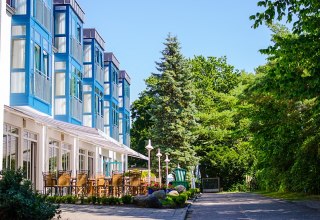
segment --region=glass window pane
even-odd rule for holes
[[[105,95],[109,95],[110,93],[110,87],[109,83],[105,83],[107,84],[104,84],[104,93]]]
[[[91,45],[84,45],[84,62],[91,62]]]
[[[27,4],[27,0],[16,0],[15,3],[15,14],[20,14],[18,15],[25,14],[26,14]]]
[[[62,61],[60,62],[55,62],[55,70],[65,70],[66,68],[66,62]]]
[[[49,56],[47,52],[45,51],[43,51],[43,73],[45,76],[49,76],[49,70],[48,72],[49,68]]]
[[[92,127],[92,116],[90,115],[84,115],[83,118],[83,125],[85,126]]]
[[[23,39],[16,39],[12,40],[12,68],[20,68],[24,69],[25,67],[25,40]]]
[[[92,76],[92,65],[90,64],[88,65],[84,65],[84,78],[91,78]]]
[[[61,12],[55,14],[55,34],[65,34],[65,28],[66,18],[66,14]]]
[[[85,94],[83,95],[84,99],[84,113],[91,113],[91,94]]]
[[[34,62],[35,70],[37,70],[41,72],[41,62],[40,58],[41,60],[40,46],[36,44],[35,43],[34,50]]]
[[[55,100],[55,115],[65,115],[66,113],[66,99],[64,98],[58,98],[56,99]]]
[[[11,93],[25,93],[25,72],[12,72],[11,75]]]
[[[56,94],[54,95],[59,96],[64,96],[65,94],[65,73],[61,72],[57,73],[56,72],[55,82],[56,80],[55,84],[56,86],[55,85],[56,90],[55,88]]]
[[[59,53],[65,53],[66,51],[66,37],[55,37],[55,46],[58,50]]]
[[[24,25],[14,25],[16,26],[12,26],[12,36],[18,36],[25,35],[26,33],[26,26]]]
[[[83,92],[88,92],[92,91],[92,86],[90,85],[83,85]]]

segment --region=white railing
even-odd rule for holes
[[[97,80],[102,86],[104,83],[104,72],[103,70],[99,65],[95,64],[95,80]]]
[[[83,105],[81,101],[73,97],[71,99],[71,111],[72,117],[76,118],[77,120],[82,121],[82,116],[83,112],[82,109],[83,109],[82,107]]]
[[[50,78],[41,72],[37,70],[31,76],[31,80],[33,87],[31,88],[32,90],[33,95],[42,100],[46,102],[51,104],[51,98],[52,100],[51,93],[51,82],[52,82]]]
[[[71,38],[71,53],[74,58],[80,62],[78,63],[82,63],[83,61],[83,48],[81,44],[79,44],[78,40],[77,40],[73,38]]]

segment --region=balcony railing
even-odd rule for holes
[[[83,62],[83,48],[81,44],[79,44],[78,40],[77,40],[73,38],[71,38],[71,53],[74,58],[81,63]]]
[[[103,70],[99,65],[95,64],[95,80],[97,80],[102,86],[104,83],[104,72]]]
[[[96,128],[101,130],[101,131],[105,130],[103,129],[104,127],[104,121],[103,117],[102,117],[98,115],[96,115]]]
[[[31,82],[32,84],[31,91],[34,96],[46,102],[47,103],[51,104],[51,98],[52,100],[51,93],[51,78],[45,75],[41,72],[37,70],[31,76]]]
[[[83,109],[82,107],[83,105],[81,101],[73,97],[71,99],[71,116],[76,119],[80,121],[82,121],[82,116],[83,112],[82,109]]]

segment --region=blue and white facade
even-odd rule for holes
[[[52,116],[52,82],[53,76],[52,72],[53,58],[54,57],[52,44],[53,40],[52,28],[53,20],[52,0],[16,0],[13,5],[15,12],[12,17],[11,48],[11,67],[10,106],[29,106],[39,111]]]
[[[82,124],[83,110],[83,96],[82,92],[83,84],[83,32],[84,12],[76,2],[73,4],[67,3],[63,0],[54,0],[54,45],[56,49],[54,68],[54,78],[55,82],[54,93],[54,117],[59,120],[80,125]]]
[[[95,29],[84,29],[84,12],[75,0],[0,0],[0,80],[1,84],[0,115],[0,170],[22,168],[26,178],[31,180],[38,191],[43,189],[42,173],[48,171],[71,170],[74,177],[77,170],[88,170],[91,176],[100,173],[110,174],[113,169],[127,169],[127,155],[147,159],[129,148],[129,137],[124,137],[130,126],[123,130],[124,119],[129,116],[129,103],[123,101],[128,99],[121,94],[127,94],[122,88],[129,88],[130,84],[129,76],[119,77],[119,62],[111,59],[112,67],[105,69],[104,48],[104,41]],[[114,135],[104,133],[104,120],[106,116],[118,123],[119,128],[114,128]],[[120,116],[113,117],[113,111],[105,111],[104,104],[111,100]],[[116,74],[112,77],[107,70],[116,67]],[[112,96],[107,96],[106,89],[112,87]]]
[[[84,41],[84,58],[83,63],[84,67],[83,84],[83,96],[84,100],[83,117],[83,125],[96,128],[103,131],[103,116],[103,110],[104,72],[104,64],[103,60],[104,46],[105,42],[96,30],[97,29],[84,29],[83,33]]]
[[[105,73],[104,82],[104,113],[105,117],[104,124],[104,130],[107,135],[119,141],[119,67],[120,63],[119,62],[113,53],[104,53],[104,68]]]
[[[125,70],[121,70],[119,76],[119,141],[125,145],[129,147],[130,147],[130,87],[131,81],[130,77],[126,71]]]

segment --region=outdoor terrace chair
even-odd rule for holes
[[[88,188],[88,170],[77,170],[76,174],[75,189],[75,195],[79,196],[79,195],[83,196],[87,196]]]
[[[129,171],[129,185],[127,185],[128,193],[131,195],[137,195],[141,193],[142,184],[141,175],[142,177],[142,172],[140,171]]]
[[[103,174],[97,174],[96,177],[96,187],[97,195],[98,197],[105,196],[109,193],[109,182]]]
[[[71,192],[71,186],[72,188],[71,181],[71,171],[66,171],[60,170],[59,172],[58,170],[57,186],[59,193],[62,197],[63,194],[64,196],[64,189],[66,189],[66,193],[65,194],[70,194]]]
[[[174,174],[173,174],[175,178],[175,179],[172,183],[172,184],[174,187],[178,185],[182,185],[186,187],[187,190],[189,188],[189,184],[186,180],[186,170],[178,167],[174,169]]]
[[[57,181],[55,173],[51,172],[44,172],[41,174],[43,174],[44,190],[43,190],[45,195],[46,193],[47,195],[47,190],[49,187],[50,191],[49,190],[48,194],[50,193],[52,196],[52,192],[55,190],[56,190],[57,185]]]
[[[117,171],[113,171],[112,174],[111,186],[110,187],[109,195],[114,196],[120,197],[123,193],[124,183],[124,176],[123,172]]]

